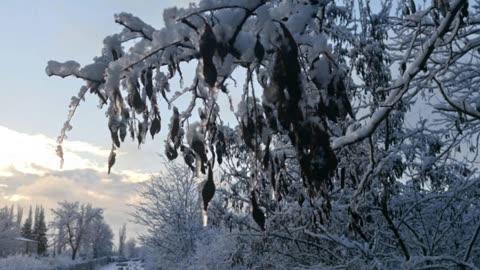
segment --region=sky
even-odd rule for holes
[[[122,144],[112,175],[107,175],[107,159],[111,143],[104,113],[97,108],[97,97],[91,96],[79,108],[72,123],[73,129],[64,145],[65,161],[63,169],[59,167],[60,162],[55,154],[56,138],[66,119],[71,96],[76,95],[82,84],[81,79],[49,77],[44,73],[48,60],[64,61],[75,60],[82,65],[89,64],[94,56],[99,55],[105,37],[123,29],[113,21],[114,14],[124,11],[134,14],[158,29],[163,25],[163,8],[188,5],[189,0],[134,1],[120,0],[50,1],[2,0],[0,4],[0,34],[3,40],[0,44],[0,101],[0,205],[19,204],[23,206],[41,204],[47,209],[55,208],[57,202],[65,200],[71,201],[90,202],[95,206],[105,208],[105,216],[116,234],[121,225],[129,220],[128,212],[132,210],[126,205],[139,201],[135,191],[139,182],[147,180],[162,169],[162,160],[157,154],[163,152],[165,128],[156,140],[150,140],[138,150],[135,142]],[[140,227],[128,223],[127,227],[132,236],[142,231]],[[162,121],[162,127],[169,125],[165,116]]]

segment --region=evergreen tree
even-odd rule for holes
[[[45,221],[44,208],[43,210],[43,207],[38,208],[37,206],[36,210],[36,214],[35,223],[33,234],[35,238],[33,239],[37,241],[38,241],[38,246],[37,253],[40,255],[45,255],[47,250],[47,240],[48,242],[46,235],[47,229]]]
[[[21,236],[30,239],[32,239],[32,208],[31,205],[29,209],[29,213],[28,217],[25,222],[22,228],[21,232]]]
[[[17,204],[17,209],[16,222],[18,225],[18,227],[20,227],[22,222],[23,216],[23,207],[21,207],[18,205]]]
[[[36,204],[34,213],[33,228],[33,235],[34,239],[36,237],[35,232],[35,228],[39,225],[37,224],[38,222],[38,218],[40,209],[38,205],[37,206]]]
[[[14,205],[12,204],[10,208],[9,216],[11,221],[13,222],[15,214],[14,216]]]
[[[119,231],[119,245],[118,250],[119,256],[125,256],[125,250],[126,232],[126,224],[123,224],[123,225]]]

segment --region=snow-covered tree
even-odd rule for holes
[[[64,226],[58,227],[53,224],[50,224],[53,226],[51,227],[55,229],[55,232],[52,232],[53,244],[53,254],[55,255],[59,255],[63,253],[66,247],[68,242],[66,237],[65,236],[65,230]]]
[[[32,229],[33,221],[32,212],[32,208],[30,205],[28,216],[24,223],[22,227],[21,234],[22,237],[29,239],[33,239],[33,233]]]
[[[20,226],[16,223],[15,216],[9,210],[6,206],[4,208],[0,208],[0,257],[18,252],[19,244],[15,239],[20,236]]]
[[[23,207],[22,207],[19,205],[17,205],[16,218],[16,222],[19,227],[21,226],[23,217]]]
[[[148,258],[162,264],[165,268],[172,269],[179,269],[188,264],[188,259],[195,253],[195,244],[201,230],[200,213],[198,206],[198,184],[192,176],[192,170],[188,167],[174,162],[170,163],[168,161],[165,165],[166,170],[159,175],[154,177],[149,181],[141,183],[137,193],[143,199],[139,204],[133,205],[135,210],[132,215],[136,223],[143,225],[147,228],[147,233],[141,235],[140,239],[143,245],[149,248],[152,255]]]
[[[44,208],[42,207],[36,207],[35,215],[35,219],[34,226],[32,234],[33,234],[33,240],[38,241],[37,253],[40,255],[46,255],[48,246],[47,231],[48,230],[46,225],[45,218]]]
[[[37,252],[40,255],[46,255],[47,253],[48,244],[47,233],[47,225],[45,221],[45,210],[42,206],[36,209],[38,209],[38,214],[36,210],[35,221],[35,225],[33,229],[33,236],[34,236],[33,240],[38,241]]]
[[[180,155],[202,185],[199,195],[209,226],[230,230],[235,243],[231,252],[223,252],[220,258],[228,258],[231,268],[335,268],[362,269],[475,268],[479,263],[479,206],[476,202],[480,177],[477,171],[480,109],[478,92],[480,47],[480,2],[471,0],[415,1],[386,1],[373,3],[369,1],[265,0],[214,1],[202,0],[185,8],[171,8],[164,11],[164,27],[158,30],[129,13],[115,14],[115,22],[124,27],[121,31],[105,38],[103,48],[92,64],[82,67],[74,61],[62,63],[50,61],[46,73],[62,77],[75,76],[86,83],[72,99],[68,119],[59,137],[58,155],[63,159],[61,144],[71,127],[71,118],[88,93],[96,95],[107,112],[112,149],[108,162],[110,171],[115,162],[116,152],[128,133],[141,144],[147,139],[147,131],[153,138],[161,128],[161,107],[172,110],[165,148],[165,155],[172,160]],[[197,66],[193,79],[184,87],[182,70],[187,65]],[[234,113],[236,122],[225,122],[226,109]],[[170,89],[177,77],[181,85],[180,89]],[[192,98],[187,106],[178,101],[184,97]],[[241,79],[244,87],[235,87]],[[220,100],[228,100],[228,107]]]
[[[118,254],[121,256],[125,256],[125,249],[126,233],[126,224],[122,224],[124,225],[119,229],[119,239]]]
[[[131,258],[137,257],[138,255],[137,249],[136,242],[135,238],[130,238],[126,241],[125,245],[126,257]]]
[[[53,218],[52,225],[58,230],[62,232],[64,239],[58,239],[62,243],[66,243],[69,247],[71,251],[71,257],[74,261],[78,252],[84,242],[84,239],[91,229],[92,225],[98,219],[102,219],[103,209],[93,207],[89,204],[81,204],[77,202],[69,202],[65,201],[63,202],[59,202],[57,208],[52,210]]]
[[[107,224],[102,215],[102,217],[94,220],[90,226],[84,239],[83,243],[81,247],[81,252],[91,258],[97,258],[111,255],[113,246],[113,238],[114,236],[111,227]]]

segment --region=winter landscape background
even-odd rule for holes
[[[480,0],[395,1],[331,0],[201,0],[193,3],[173,1],[84,1],[77,3],[58,1],[7,1],[0,3],[0,20],[5,41],[0,44],[1,59],[0,164],[0,269],[215,269],[476,269],[480,267],[480,229],[478,155],[480,116],[479,71],[480,43]]]

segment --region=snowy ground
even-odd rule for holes
[[[143,270],[142,262],[140,261],[129,261],[125,262],[117,262],[111,263],[98,269],[99,270]]]

